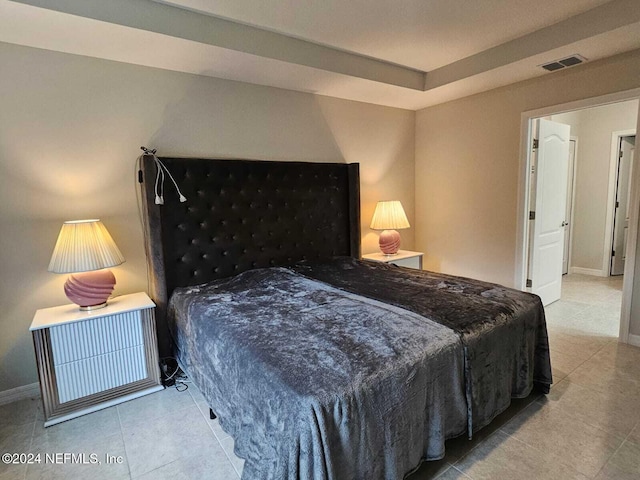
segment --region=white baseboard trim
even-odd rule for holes
[[[21,400],[40,396],[40,392],[39,383],[34,383],[22,386],[11,389],[10,390],[0,391],[0,405],[4,405],[10,403]]]
[[[609,276],[607,272],[601,270],[578,267],[570,267],[569,272],[569,273],[574,274],[579,274],[595,276],[602,277],[607,277]]]
[[[628,339],[628,344],[638,347],[640,347],[640,335],[637,335],[629,334]]]

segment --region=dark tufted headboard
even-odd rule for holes
[[[156,164],[152,156],[144,155],[141,160],[143,201],[145,222],[145,240],[151,277],[150,294],[158,306],[156,310],[159,347],[162,355],[169,355],[170,345],[165,319],[167,301],[176,287],[194,285],[238,274],[249,269],[292,264],[296,262],[340,255],[360,258],[359,164],[347,164],[206,159],[161,158],[177,182],[187,201],[181,204],[169,179],[165,182],[164,205],[155,205]]]

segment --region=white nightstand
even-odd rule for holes
[[[160,381],[154,311],[155,305],[144,292],[116,297],[110,300],[107,307],[92,311],[80,311],[76,304],[37,310],[30,328],[33,338],[45,416],[45,427],[163,389]]]
[[[380,252],[363,255],[363,259],[394,264],[400,266],[422,270],[422,263],[423,253],[403,250],[399,250],[396,255],[386,255]]]

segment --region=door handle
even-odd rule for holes
[[[564,221],[563,221],[560,227],[563,227],[568,226],[568,222]]]

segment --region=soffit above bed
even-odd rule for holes
[[[591,61],[640,48],[640,0],[543,0],[534,3],[522,0],[490,0],[482,3],[462,0],[409,0],[399,3],[386,0],[305,2],[303,9],[297,0],[280,0],[276,3],[253,0],[175,0],[169,1],[133,0],[0,0],[0,41],[75,54],[295,90],[409,109],[418,109],[548,73],[539,65],[579,53]]]

